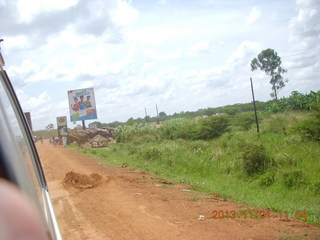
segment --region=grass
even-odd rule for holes
[[[264,116],[262,123],[262,132],[259,137],[254,130],[245,131],[233,130],[216,139],[208,140],[187,140],[177,139],[173,140],[161,139],[152,135],[141,135],[136,137],[131,141],[111,145],[109,149],[81,149],[86,155],[103,157],[107,160],[102,161],[103,164],[122,166],[121,165],[137,167],[158,175],[171,181],[190,185],[195,189],[208,194],[217,194],[233,201],[276,211],[288,212],[290,217],[295,217],[297,211],[307,211],[307,217],[301,220],[320,225],[320,143],[302,140],[300,136],[289,130],[291,124],[287,124],[285,130],[280,125],[284,122],[294,124],[301,118],[306,118],[302,115],[294,114],[280,114],[269,116]],[[260,144],[264,146],[267,157],[272,164],[262,172],[250,175],[245,172],[242,157],[243,149],[245,144]],[[268,129],[273,123],[280,131],[269,131]]]

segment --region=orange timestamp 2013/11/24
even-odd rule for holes
[[[212,216],[210,216],[210,219],[235,219],[239,218],[250,219],[259,219],[257,220],[264,219],[270,219],[271,217],[271,211],[265,210],[255,211],[257,210],[224,210],[216,210],[212,211]],[[307,217],[307,212],[298,210],[296,212],[295,210],[291,216],[297,220],[302,219],[306,219]],[[289,217],[289,212],[287,211],[279,211],[277,216],[281,219],[288,219]]]

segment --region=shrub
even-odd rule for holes
[[[247,130],[251,129],[252,126],[255,122],[255,117],[253,112],[250,112],[246,113],[242,113],[235,115],[234,119],[233,120],[233,125],[238,126],[243,130]]]
[[[287,121],[288,117],[287,117],[283,114],[275,114],[269,119],[265,119],[262,123],[262,128],[264,132],[269,132],[276,133],[280,134],[285,133],[287,124],[288,124]]]
[[[147,135],[137,136],[133,136],[131,139],[131,143],[139,145],[138,144],[146,143],[155,142],[159,141],[158,140],[157,136],[156,134],[150,135],[152,134],[145,134]]]
[[[224,133],[229,131],[229,126],[230,124],[229,117],[225,116],[216,116],[203,119],[174,119],[167,121],[159,128],[161,138],[173,140],[175,139],[196,140],[207,140],[219,137]]]
[[[294,126],[293,129],[297,131],[301,136],[302,138],[306,139],[320,142],[320,104],[313,104],[312,107],[314,111],[311,118],[306,120],[302,121]]]
[[[320,181],[315,183],[312,185],[312,186],[314,194],[317,195],[319,194],[320,196]]]
[[[291,166],[289,167],[296,166],[297,166],[297,162],[295,158],[289,154],[285,153],[280,153],[275,156],[275,160],[278,166],[279,165],[280,167]]]
[[[269,103],[266,107],[266,110],[272,112],[294,111],[309,110],[311,109],[311,105],[315,103],[320,103],[320,91],[316,92],[311,91],[309,94],[303,94],[296,91],[293,91],[289,97],[280,99],[277,101],[273,101]]]
[[[276,173],[273,171],[268,171],[267,173],[261,176],[259,180],[259,184],[262,186],[269,186],[273,184],[276,180]]]
[[[156,128],[147,124],[135,124],[133,125],[124,125],[118,128],[116,132],[115,133],[117,142],[127,142],[131,140],[132,140],[133,137],[141,136],[149,134],[150,135],[154,135],[156,132]]]
[[[242,153],[242,158],[244,170],[247,175],[255,175],[253,174],[264,172],[267,168],[270,162],[269,158],[268,157],[264,146],[263,145],[249,144],[244,144],[244,149]]]
[[[231,129],[229,129],[230,123],[229,117],[225,116],[216,116],[214,117],[210,117],[205,119],[201,119],[199,128],[197,134],[196,139],[200,139],[207,140],[219,137],[226,132],[227,132]]]
[[[164,124],[158,129],[160,133],[160,136],[164,139],[170,139],[170,140],[182,138],[180,139],[194,139],[198,123],[199,122],[195,119],[186,119],[178,118],[176,119],[172,119],[164,122]]]
[[[307,179],[304,173],[300,170],[292,170],[294,171],[284,172],[283,175],[284,183],[287,188],[298,188],[303,186],[307,183]]]
[[[150,148],[141,149],[138,153],[139,156],[145,160],[157,160],[161,159],[161,155],[162,155],[160,150],[158,148],[154,147],[148,147]]]

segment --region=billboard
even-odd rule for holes
[[[24,114],[28,124],[31,131],[33,131],[31,119],[31,113],[29,112],[25,112]]]
[[[58,137],[66,136],[68,135],[67,122],[67,117],[65,116],[61,116],[63,117],[57,117],[57,125],[58,133]]]
[[[72,122],[84,120],[95,119],[97,119],[97,114],[95,102],[94,92],[93,88],[85,88],[87,89],[82,89],[72,90],[68,91],[69,108],[70,112],[70,117]]]

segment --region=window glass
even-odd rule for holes
[[[4,112],[0,117],[0,121],[2,121],[3,125],[8,128],[6,132],[12,133],[11,139],[8,139],[8,134],[0,134],[1,142],[6,141],[7,145],[9,141],[12,157],[10,159],[10,163],[13,167],[15,174],[19,177],[18,179],[21,183],[26,184],[30,181],[29,177],[26,173],[27,170],[31,178],[32,183],[36,192],[35,193],[32,187],[27,190],[28,194],[37,195],[37,197],[35,196],[40,202],[43,206],[43,202],[41,186],[40,177],[35,167],[33,155],[30,150],[30,146],[26,137],[25,132],[22,128],[21,120],[17,116],[19,115],[15,113],[14,108],[11,103],[9,98],[5,90],[4,80],[2,75],[0,73],[0,101],[1,107]]]

